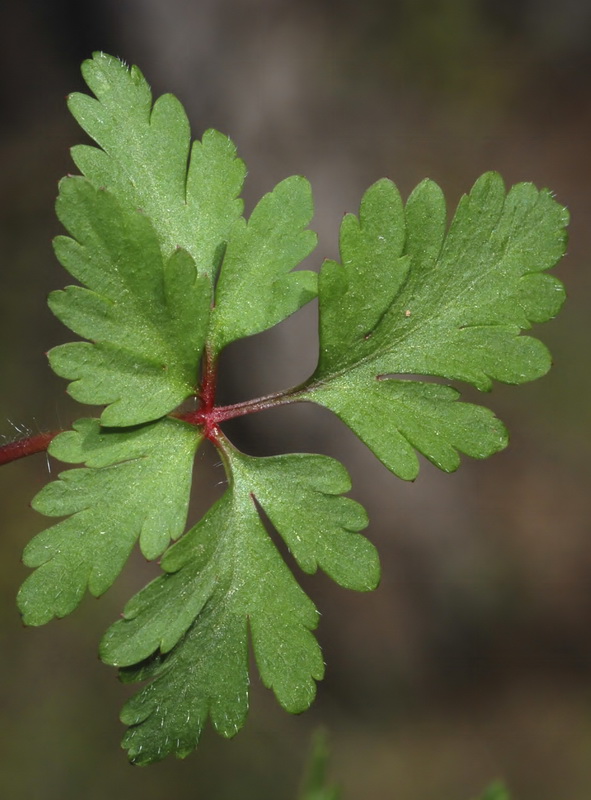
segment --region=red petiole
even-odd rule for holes
[[[52,431],[38,434],[34,436],[24,438],[0,446],[0,465],[40,452],[46,451],[53,438],[58,435],[61,431]]]

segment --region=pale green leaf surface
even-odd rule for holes
[[[133,619],[116,623],[107,633],[101,648],[102,659],[119,665],[129,647],[128,636],[135,633],[134,649],[129,659],[134,664],[142,644],[149,639],[148,652],[162,637],[169,646],[173,633],[180,636],[189,620],[183,602],[189,603],[195,611],[203,601],[206,589],[211,593],[194,622],[166,657],[158,655],[126,676],[131,679],[155,678],[123,707],[122,720],[131,726],[123,741],[132,761],[152,761],[173,752],[182,757],[195,746],[208,716],[217,732],[231,737],[242,726],[248,707],[248,622],[258,665],[265,684],[273,689],[282,705],[292,712],[305,710],[315,696],[314,682],[323,676],[323,663],[319,648],[311,632],[317,623],[317,612],[281,559],[263,527],[251,496],[234,492],[218,503],[204,522],[181,540],[187,560],[179,571],[161,578],[147,588],[147,608],[140,602],[138,626]],[[211,560],[200,570],[200,550],[213,550]],[[217,538],[214,545],[206,539],[210,536]]]
[[[108,404],[101,416],[102,424],[113,426],[132,425],[155,419],[171,411],[196,391],[199,365],[208,326],[212,287],[208,277],[198,275],[191,257],[181,249],[164,258],[151,223],[144,214],[121,207],[111,193],[95,189],[85,178],[67,178],[61,183],[57,206],[58,216],[73,238],[62,236],[55,240],[56,254],[65,268],[87,288],[73,286],[50,294],[49,305],[56,316],[74,332],[93,341],[71,343],[55,347],[49,354],[50,364],[57,374],[72,381],[68,390],[75,399],[93,405]]]
[[[85,145],[73,147],[72,155],[77,166],[96,188],[108,188],[126,208],[142,210],[152,221],[165,256],[170,256],[178,246],[190,253],[200,273],[207,273],[213,281],[221,260],[229,231],[242,212],[243,204],[239,197],[246,171],[243,162],[237,158],[234,144],[220,132],[209,130],[191,146],[189,123],[181,103],[170,93],[161,97],[153,104],[150,88],[137,67],[128,68],[116,58],[102,53],[97,53],[82,65],[83,77],[96,98],[77,92],[68,97],[70,111],[81,126],[97,143],[101,149]]]
[[[276,457],[246,460],[251,491],[283,539],[302,570],[313,574],[319,567],[343,587],[368,592],[376,587],[379,579],[379,563],[376,549],[365,537],[356,534],[368,525],[367,514],[360,504],[341,495],[351,489],[350,477],[343,465],[331,458],[318,455],[294,454]]]
[[[542,376],[550,366],[549,352],[539,340],[519,334],[533,323],[547,320],[558,312],[565,296],[560,281],[544,273],[564,254],[567,213],[546,190],[539,191],[530,184],[515,185],[507,194],[499,175],[490,172],[477,181],[470,194],[462,198],[447,235],[445,203],[440,189],[430,180],[418,185],[404,208],[394,184],[383,179],[369,189],[362,201],[358,219],[348,214],[341,229],[341,263],[327,262],[322,268],[319,286],[320,320],[320,354],[318,368],[300,397],[327,406],[345,421],[390,469],[404,479],[413,479],[419,470],[416,449],[445,471],[457,469],[460,451],[481,459],[503,448],[508,440],[502,424],[486,409],[455,401],[458,395],[446,388],[392,377],[424,375],[469,382],[481,390],[490,390],[493,380],[519,384]]]
[[[317,625],[317,611],[295,581],[262,524],[255,502],[260,504],[304,570],[311,572],[319,565],[343,585],[366,590],[375,587],[380,576],[377,555],[372,545],[356,532],[367,526],[366,514],[357,503],[340,495],[351,487],[343,466],[323,456],[288,455],[256,460],[229,449],[232,483],[221,500],[207,513],[201,522],[166,553],[161,566],[169,573],[150,584],[126,605],[124,619],[114,623],[101,644],[101,657],[109,663],[130,668],[125,674],[135,680],[154,678],[124,709],[123,720],[131,727],[124,741],[133,761],[151,761],[173,752],[182,757],[195,746],[208,714],[219,733],[231,736],[243,723],[247,708],[247,621],[256,660],[264,684],[273,690],[282,706],[294,713],[306,709],[315,695],[315,681],[323,676],[321,653],[311,632]]]
[[[201,437],[194,427],[177,420],[169,419],[122,432],[102,429],[98,421],[86,418],[75,423],[74,430],[60,434],[50,445],[50,454],[67,463],[85,463],[86,467],[66,471],[40,491],[32,501],[33,508],[47,516],[67,518],[35,536],[24,551],[24,564],[37,569],[25,581],[19,593],[19,607],[26,625],[41,625],[54,617],[64,617],[78,605],[87,589],[97,597],[110,587],[120,572],[138,538],[142,552],[149,560],[160,556],[171,540],[179,537],[185,526],[190,490],[193,458]]]
[[[317,277],[315,273],[304,270],[294,272],[290,271],[312,252],[316,244],[316,234],[306,228],[314,212],[309,182],[302,177],[294,176],[284,180],[260,200],[248,221],[241,220],[236,223],[230,235],[215,293],[215,307],[212,314],[211,349],[216,354],[226,345],[235,340],[266,330],[286,318],[317,295]]]

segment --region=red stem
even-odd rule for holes
[[[206,348],[203,361],[203,373],[199,397],[200,402],[198,410],[174,416],[194,425],[203,425],[204,436],[216,444],[220,433],[214,413],[215,407],[215,398],[217,386],[217,363],[212,356],[210,350]]]
[[[213,360],[210,352],[207,348],[204,357],[204,367],[200,393],[200,409],[207,413],[211,412],[215,404],[215,398],[217,386],[217,362]]]
[[[300,386],[290,390],[277,392],[263,397],[230,405],[207,408],[202,405],[198,410],[182,414],[174,414],[175,417],[195,425],[216,426],[225,421],[252,413],[257,412],[281,405],[297,402]]]
[[[5,444],[0,446],[0,465],[40,452],[46,451],[52,439],[62,431],[53,431],[40,434]]]

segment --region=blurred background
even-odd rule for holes
[[[442,184],[451,208],[484,170],[499,170],[509,185],[525,179],[551,188],[572,213],[569,255],[558,270],[570,297],[561,318],[537,332],[552,350],[556,366],[546,378],[524,387],[501,387],[482,399],[507,423],[513,438],[509,450],[485,462],[465,462],[456,475],[443,475],[426,462],[413,485],[396,479],[329,413],[307,405],[268,412],[228,426],[228,432],[246,452],[316,451],[342,458],[353,477],[353,496],[367,507],[372,522],[368,534],[382,553],[383,581],[377,592],[361,596],[333,587],[322,574],[301,580],[323,613],[319,633],[328,667],[313,709],[299,718],[286,715],[253,675],[252,708],[246,728],[229,743],[208,730],[196,755],[146,768],[130,768],[118,744],[123,729],[116,719],[127,690],[96,657],[97,641],[131,594],[157,571],[138,557],[100,603],[88,598],[72,617],[38,630],[21,627],[14,596],[27,571],[20,562],[22,547],[45,523],[28,507],[31,497],[60,466],[40,455],[3,467],[1,476],[0,658],[0,796],[9,800],[140,798],[144,800],[281,800],[295,797],[311,733],[321,723],[330,733],[333,777],[343,784],[345,800],[469,800],[495,777],[504,777],[518,800],[588,800],[591,793],[591,556],[589,304],[591,236],[591,5],[585,0],[339,0],[45,0],[7,0],[0,8],[0,213],[1,239],[0,348],[1,360],[0,435],[65,427],[86,412],[64,395],[65,384],[50,373],[43,353],[71,336],[51,316],[45,304],[47,292],[69,281],[52,254],[50,239],[61,231],[52,211],[58,179],[73,168],[67,148],[85,139],[64,106],[66,93],[84,89],[78,63],[98,49],[139,65],[157,94],[172,90],[186,106],[196,135],[213,126],[232,136],[248,166],[246,211],[279,180],[291,174],[306,174],[314,188],[320,243],[311,264],[336,256],[338,227],[344,211],[356,211],[362,192],[380,176],[392,177],[405,197],[424,176]],[[301,382],[312,371],[316,357],[315,309],[311,306],[275,330],[229,348],[225,356],[223,400],[236,401]],[[204,449],[197,462],[193,516],[212,501],[222,477],[216,457]]]

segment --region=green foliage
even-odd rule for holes
[[[510,795],[504,784],[496,782],[489,787],[480,798],[479,800],[511,800]]]
[[[246,172],[243,162],[236,157],[235,147],[227,137],[215,131],[207,131],[200,142],[191,143],[189,123],[182,105],[169,93],[152,104],[151,90],[136,66],[128,70],[115,58],[99,53],[82,64],[82,75],[97,99],[76,92],[68,98],[69,109],[80,125],[100,147],[81,145],[72,148],[72,158],[81,172],[94,187],[109,190],[127,210],[142,210],[154,228],[164,256],[169,257],[179,247],[187,251],[193,259],[199,274],[207,274],[213,281],[219,268],[230,230],[242,214],[243,204],[238,198]]]
[[[458,451],[481,459],[507,446],[505,427],[485,408],[457,402],[458,392],[446,386],[392,377],[415,374],[467,381],[481,390],[490,390],[493,378],[508,383],[521,383],[542,376],[551,365],[549,351],[537,340],[518,333],[557,314],[564,298],[561,282],[542,271],[554,265],[564,250],[566,211],[555,203],[547,191],[538,192],[531,184],[518,184],[506,195],[500,176],[488,172],[461,201],[446,236],[446,206],[440,189],[430,180],[418,185],[404,208],[396,187],[386,179],[369,188],[361,203],[359,219],[348,214],[342,222],[340,243],[342,264],[326,261],[320,273],[320,359],[306,397],[333,410],[373,451],[388,468],[404,479],[414,479],[419,471],[415,448],[446,472],[459,467]]]
[[[230,342],[265,330],[281,321],[315,297],[317,293],[317,275],[309,271],[290,272],[316,247],[316,235],[305,228],[312,218],[313,208],[310,184],[303,178],[295,176],[283,181],[260,201],[248,221],[239,220],[232,229],[228,241],[216,290],[209,344],[213,355],[217,355]]]
[[[343,586],[367,591],[377,584],[380,569],[374,546],[355,533],[367,525],[366,513],[355,501],[339,496],[351,486],[343,466],[327,457],[297,454],[257,459],[240,454],[224,440],[222,446],[232,480],[226,492],[200,522],[167,552],[161,563],[166,574],[142,590],[124,609],[124,619],[115,623],[102,640],[101,656],[105,662],[126,668],[125,680],[156,678],[124,707],[123,718],[131,727],[124,741],[132,760],[142,763],[172,751],[183,756],[194,748],[208,715],[219,734],[230,737],[243,725],[247,710],[248,678],[248,630],[263,683],[274,692],[282,706],[295,714],[308,708],[315,695],[315,681],[323,678],[324,668],[321,651],[311,632],[318,623],[318,612],[298,585],[264,528],[254,500],[259,503],[305,572],[314,572],[318,565]],[[169,741],[162,743],[161,729],[166,728]]]
[[[33,507],[45,515],[67,517],[35,537],[24,553],[26,564],[36,569],[22,587],[18,601],[26,624],[38,625],[73,611],[87,589],[98,596],[114,582],[137,539],[146,558],[162,557],[163,574],[133,597],[101,643],[101,658],[120,668],[123,681],[146,682],[124,707],[121,719],[130,727],[123,740],[131,760],[144,765],[172,753],[182,758],[195,747],[208,718],[222,736],[232,736],[244,723],[248,708],[249,641],[263,682],[289,712],[307,709],[325,669],[314,633],[319,616],[274,543],[280,536],[301,571],[312,573],[319,567],[343,587],[371,591],[380,580],[376,550],[360,533],[368,523],[362,506],[343,495],[351,488],[345,468],[330,458],[302,453],[255,459],[236,450],[219,429],[225,420],[277,404],[311,401],[333,410],[400,478],[416,478],[419,452],[445,471],[457,469],[460,452],[481,459],[507,446],[506,431],[488,408],[463,402],[448,381],[463,381],[488,391],[494,380],[520,384],[546,373],[551,357],[541,342],[520,332],[557,314],[564,297],[561,284],[545,272],[563,255],[567,214],[548,193],[523,183],[506,192],[499,176],[490,172],[462,199],[448,232],[442,191],[430,180],[420,184],[404,205],[391,181],[379,181],[364,195],[359,216],[346,215],[341,228],[340,262],[328,261],[317,274],[294,268],[312,251],[316,236],[306,228],[313,214],[309,183],[299,176],[286,179],[260,201],[247,222],[241,215],[244,168],[228,138],[212,130],[191,146],[187,119],[179,102],[169,94],[154,102],[141,73],[102,53],[83,64],[83,74],[95,98],[77,93],[68,100],[71,111],[98,146],[76,146],[71,153],[82,175],[61,181],[57,212],[69,235],[56,239],[56,257],[80,284],[50,295],[50,308],[72,331],[89,341],[63,344],[48,354],[53,370],[70,381],[69,392],[82,403],[106,406],[99,420],[83,419],[53,441],[50,453],[62,461],[86,466],[65,472],[36,496]],[[316,372],[302,385],[268,398],[226,407],[214,405],[218,355],[232,341],[270,328],[311,300],[319,291],[320,353]],[[193,457],[205,437],[218,448],[226,471],[228,490],[198,523],[185,532]],[[183,412],[177,407],[191,396],[199,401],[197,411]]]
[[[318,730],[313,739],[312,746],[299,800],[339,800],[341,793],[338,787],[332,785],[327,777],[329,755],[325,733]]]
[[[65,344],[50,351],[50,364],[58,375],[72,380],[68,392],[82,403],[109,404],[100,417],[104,425],[118,426],[133,425],[162,417],[193,393],[196,367],[201,357],[208,327],[211,289],[208,275],[198,275],[193,261],[186,251],[176,248],[169,257],[163,256],[156,233],[149,219],[141,212],[121,206],[116,197],[81,178],[66,178],[61,183],[57,206],[58,217],[73,237],[58,237],[55,241],[55,254],[72,275],[87,287],[72,286],[50,295],[49,305],[58,318],[72,330],[92,341]]]
[[[32,502],[36,510],[50,517],[71,516],[36,536],[25,549],[24,561],[27,566],[38,568],[26,580],[19,593],[19,604],[25,624],[40,625],[55,617],[62,617],[74,610],[81,600],[87,587],[96,597],[108,589],[121,571],[137,539],[146,558],[155,559],[163,553],[170,541],[182,535],[186,521],[191,482],[192,463],[199,441],[192,426],[178,420],[166,418],[157,423],[122,431],[101,429],[98,420],[82,419],[74,424],[74,430],[60,434],[50,445],[50,454],[67,463],[85,463],[87,468],[68,470],[39,492]]]

